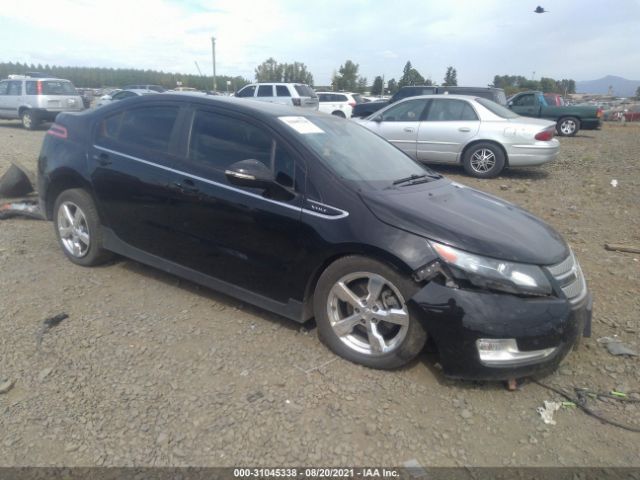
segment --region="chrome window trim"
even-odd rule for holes
[[[93,147],[101,151],[124,157],[131,160],[168,171],[174,173],[192,178],[221,188],[239,193],[276,205],[318,217],[331,220],[341,219],[348,216],[349,212],[343,210],[335,207],[310,200],[312,202],[342,212],[341,214],[336,216],[326,215],[303,208],[291,205],[263,197],[254,193],[217,182],[179,170],[175,169],[133,156],[94,144]]]

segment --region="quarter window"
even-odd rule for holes
[[[452,99],[448,100],[442,99],[433,99],[426,120],[429,121],[475,121],[479,119],[472,107],[465,101]]]

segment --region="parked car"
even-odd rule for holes
[[[625,110],[623,114],[625,118],[626,121],[640,121],[640,105],[633,105],[626,109]]]
[[[168,90],[164,87],[159,85],[147,84],[140,84],[136,85],[128,85],[123,87],[123,90],[150,90],[154,91],[158,93],[163,93],[167,91]]]
[[[100,98],[95,107],[100,107],[111,103],[138,96],[141,96],[153,94],[159,93],[153,90],[143,89],[134,89],[130,90],[121,90],[112,95],[105,95]]]
[[[36,129],[42,121],[53,121],[57,114],[64,111],[80,111],[84,109],[83,101],[72,83],[68,80],[53,78],[12,75],[10,79],[0,80],[0,118],[7,119],[20,119],[24,128],[31,130]]]
[[[365,105],[357,105],[353,110],[352,116],[362,118],[369,116],[391,104],[406,98],[432,94],[448,94],[469,95],[486,98],[502,105],[506,105],[507,100],[503,89],[492,87],[469,87],[447,86],[403,86],[389,100],[385,100],[368,103]]]
[[[428,336],[437,347],[444,372],[453,376],[490,379],[516,378],[554,369],[590,324],[591,298],[573,251],[554,229],[519,207],[442,177],[362,126],[311,110],[250,102],[233,98],[164,94],[136,98],[77,114],[61,114],[45,136],[38,162],[38,192],[42,210],[52,222],[62,251],[71,262],[84,267],[99,264],[114,252],[200,283],[302,323],[315,315],[320,339],[338,355],[371,368],[396,368],[410,361],[421,351]]]
[[[559,142],[554,137],[555,122],[521,117],[504,107],[486,98],[451,95],[412,97],[396,103],[359,122],[395,145],[412,158],[427,163],[462,164],[469,175],[481,178],[491,178],[497,176],[506,167],[534,166],[553,161],[559,153]]]
[[[508,107],[518,114],[523,116],[548,119],[556,121],[556,128],[558,135],[565,136],[573,136],[577,134],[580,129],[596,129],[601,127],[602,123],[603,110],[596,106],[549,106],[542,92],[536,91],[518,93],[508,100]]]
[[[249,98],[255,100],[279,104],[306,108],[318,111],[319,105],[318,97],[312,88],[305,84],[293,83],[258,83],[247,85],[236,93],[234,97],[241,98]]]
[[[365,103],[360,94],[356,93],[342,92],[316,92],[319,100],[319,111],[344,118],[350,118],[353,108],[359,103]]]

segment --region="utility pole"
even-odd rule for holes
[[[212,47],[213,70],[213,89],[214,93],[217,89],[216,78],[216,70],[215,49],[215,37],[211,37]]]

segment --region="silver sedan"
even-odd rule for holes
[[[391,142],[413,158],[425,163],[462,164],[468,174],[481,178],[491,178],[497,176],[506,167],[533,166],[553,161],[559,153],[559,142],[555,137],[555,123],[548,120],[521,117],[510,110],[490,100],[470,96],[454,95],[426,95],[407,99],[393,104],[358,122]]]

